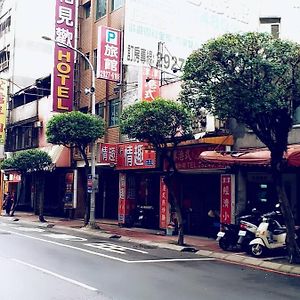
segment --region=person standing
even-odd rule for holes
[[[10,213],[13,202],[13,199],[10,192],[7,192],[6,196],[4,200],[5,206],[6,215],[9,215]]]

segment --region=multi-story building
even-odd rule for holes
[[[64,206],[60,202],[64,195],[65,179],[66,168],[70,166],[70,155],[68,151],[60,146],[54,146],[47,143],[45,133],[47,120],[53,115],[51,85],[51,75],[53,68],[53,46],[45,43],[41,37],[45,35],[53,35],[55,20],[55,1],[48,0],[44,1],[32,0],[25,1],[15,0],[3,0],[0,4],[0,70],[1,92],[5,100],[1,104],[1,110],[6,112],[6,118],[1,119],[1,159],[10,157],[18,151],[33,148],[40,148],[49,153],[53,162],[53,171],[46,175],[46,181],[45,204],[46,212]],[[25,192],[20,197],[19,208],[33,209],[37,210],[36,203],[36,193],[34,181],[34,176],[29,175],[24,178],[26,186]],[[20,188],[20,176],[13,172],[2,177],[2,191],[11,190],[17,199]]]

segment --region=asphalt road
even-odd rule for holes
[[[25,225],[0,218],[0,300],[23,300],[98,299],[144,300],[151,299],[170,299],[225,300],[268,299],[277,300],[300,299],[300,278],[262,271],[219,261],[186,253],[122,242],[114,239],[105,239],[67,230],[42,228]]]

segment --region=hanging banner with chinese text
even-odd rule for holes
[[[139,142],[134,142],[132,143],[118,144],[117,157],[117,163],[116,170],[137,169],[141,169],[156,168],[156,152],[152,149],[147,149],[148,144]]]
[[[113,81],[120,82],[120,72],[121,50],[121,42],[120,35],[121,37],[120,31],[115,29],[104,26],[100,26],[98,29],[98,47],[97,52],[98,50],[97,63],[97,78]]]
[[[8,84],[7,80],[0,79],[0,145],[4,145],[5,141],[5,136],[6,118],[6,114],[7,100],[8,88]]]
[[[165,183],[164,182],[164,177],[161,176],[160,179],[160,206],[159,223],[160,225],[158,226],[162,229],[166,229],[169,223],[170,219],[170,215],[168,197],[168,189]]]
[[[156,98],[160,96],[160,70],[157,69],[153,67],[142,67],[142,71],[141,82],[140,87],[141,85],[141,92],[140,99],[146,101],[152,101]]]
[[[53,111],[62,112],[67,112],[73,110],[74,84],[74,50],[63,46],[56,42],[61,42],[71,47],[75,48],[75,33],[77,0],[56,0],[55,29],[55,39],[54,54],[53,87]]]
[[[221,180],[220,211],[220,221],[221,223],[230,224],[234,224],[235,222],[235,218],[234,220],[235,214],[235,175],[231,174],[221,174]]]

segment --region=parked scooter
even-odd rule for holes
[[[281,225],[276,219],[279,215],[280,217],[282,212],[278,211],[279,205],[276,205],[277,210],[270,213],[264,214],[262,218],[262,222],[259,225],[256,232],[256,238],[252,240],[249,244],[251,254],[256,257],[260,257],[264,255],[268,250],[281,249],[285,249],[286,245],[286,227]]]
[[[239,238],[238,239],[237,244],[240,250],[244,251],[249,252],[249,244],[255,237],[258,226],[260,224],[262,217],[260,212],[258,212],[255,208],[253,209],[252,210],[252,214],[250,215],[240,217],[239,223],[240,227],[240,229],[238,233]]]
[[[217,240],[219,243],[220,248],[226,251],[229,250],[234,250],[238,251],[240,250],[247,251],[249,243],[255,236],[255,232],[250,236],[244,228],[241,229],[241,223],[248,226],[248,227],[252,226],[254,228],[250,230],[256,231],[257,227],[254,223],[259,223],[259,219],[261,218],[260,214],[254,209],[251,214],[242,216],[238,218],[238,224],[227,224],[221,223],[221,231],[217,235]]]

